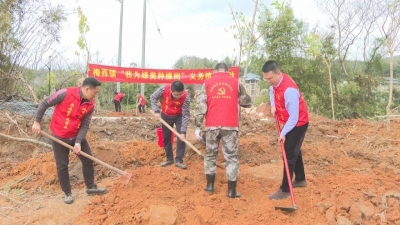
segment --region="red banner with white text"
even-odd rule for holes
[[[88,76],[96,78],[99,82],[118,82],[141,83],[171,83],[175,80],[179,80],[186,84],[203,84],[205,80],[211,77],[214,69],[156,69],[138,68],[120,67],[110,66],[95,64],[89,64]],[[239,67],[230,67],[229,72],[232,77],[239,78]]]

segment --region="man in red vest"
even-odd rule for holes
[[[239,105],[246,108],[251,107],[252,103],[251,97],[247,94],[245,88],[240,84],[238,79],[231,76],[228,72],[228,66],[224,63],[218,63],[215,68],[212,77],[206,80],[197,99],[197,104],[195,110],[195,121],[196,129],[195,134],[198,140],[201,140],[200,131],[204,117],[206,120],[206,154],[204,160],[204,166],[207,182],[207,186],[204,190],[210,194],[214,194],[214,185],[216,170],[216,161],[218,153],[219,143],[222,140],[222,149],[226,162],[226,176],[228,180],[228,197],[231,198],[241,197],[240,193],[236,192],[237,181],[239,173],[238,142],[239,112]]]
[[[116,112],[121,112],[121,102],[125,95],[123,94],[125,93],[119,92],[115,92],[114,100],[115,108]]]
[[[292,182],[292,187],[305,187],[307,184],[305,177],[301,148],[309,122],[307,105],[297,85],[292,79],[291,77],[281,71],[277,62],[270,60],[265,63],[262,68],[263,73],[263,77],[270,85],[271,113],[284,125],[279,138],[279,141],[283,140],[289,169],[290,177],[292,181],[293,173],[295,174],[295,178]],[[290,196],[288,180],[284,169],[282,183],[279,190],[268,197],[271,199],[277,200],[286,198]]]
[[[140,93],[139,91],[137,94],[137,102],[138,108],[140,113],[145,113],[145,106],[147,101],[146,100]]]
[[[187,128],[190,118],[190,97],[188,93],[184,88],[184,85],[181,81],[177,80],[170,85],[163,85],[150,96],[151,106],[158,119],[161,118],[172,127],[176,125],[176,131],[182,136],[182,140],[178,138],[177,143],[175,162],[175,166],[182,169],[186,169],[187,167],[183,162],[183,157],[185,153],[185,149],[186,145],[184,141],[186,134]],[[160,166],[164,167],[174,163],[171,139],[172,132],[162,123],[163,142],[166,155],[166,161],[160,164]],[[157,103],[160,98],[161,100],[161,111]]]
[[[94,172],[93,161],[85,157],[80,155],[81,151],[91,155],[91,150],[85,137],[89,127],[94,109],[94,100],[100,89],[101,83],[94,78],[89,77],[84,80],[81,87],[64,88],[58,91],[41,102],[36,113],[36,118],[32,128],[33,132],[39,134],[41,131],[40,123],[46,110],[50,107],[55,106],[50,125],[50,130],[55,137],[68,144],[74,147],[74,153],[78,156],[82,163],[83,175],[86,187],[87,194],[104,194],[108,189],[98,187],[94,182]],[[73,203],[73,198],[71,192],[71,188],[68,169],[69,159],[69,149],[52,140],[53,150],[57,168],[58,177],[62,190],[65,194],[64,202],[68,204]]]

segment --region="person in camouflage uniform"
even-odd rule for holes
[[[251,107],[252,103],[251,97],[247,94],[244,86],[240,84],[237,78],[233,78],[228,72],[228,66],[224,63],[220,63],[215,67],[213,76],[204,83],[200,93],[197,98],[197,102],[194,113],[196,129],[195,134],[197,139],[201,140],[201,128],[204,118],[206,119],[206,126],[205,130],[206,136],[206,154],[204,158],[204,168],[207,182],[207,186],[204,190],[210,194],[214,194],[214,185],[216,170],[216,161],[218,153],[219,142],[222,141],[222,149],[226,162],[226,176],[228,180],[228,197],[231,198],[241,197],[240,193],[236,192],[237,181],[239,174],[238,141],[239,105],[246,108]]]

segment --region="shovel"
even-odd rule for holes
[[[167,123],[160,117],[159,120],[170,130],[178,137],[180,138],[182,137],[181,134],[180,134]],[[204,155],[194,146],[188,141],[185,139],[184,138],[184,142],[190,147],[199,155],[201,155],[204,159]],[[149,111],[155,116],[156,115],[153,111]]]
[[[275,210],[279,210],[288,212],[292,212],[298,209],[297,204],[296,206],[295,199],[292,184],[292,182],[288,166],[287,158],[286,156],[284,144],[282,140],[280,140],[280,144],[284,162],[285,171],[288,181],[289,188],[291,197],[292,205],[292,207],[287,207],[275,206]],[[281,130],[280,129],[280,123],[277,116],[275,117],[278,134],[278,137],[280,137]]]
[[[98,163],[112,170],[125,177],[126,179],[126,184],[128,183],[132,175],[131,173],[127,173],[108,164],[86,153],[82,151],[81,150],[80,155],[81,155],[92,160],[93,161]],[[41,134],[58,143],[68,148],[72,151],[75,149],[71,146],[58,139],[47,133],[43,131],[41,131]]]

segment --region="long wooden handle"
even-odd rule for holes
[[[80,155],[81,155],[92,160],[93,161],[98,163],[126,177],[128,173],[125,172],[106,163],[86,153],[82,151],[81,150]],[[68,148],[72,151],[75,149],[71,146],[58,139],[51,135],[43,131],[41,131],[41,134],[58,143]]]
[[[182,138],[181,134],[180,134],[167,123],[160,117],[159,120],[169,129],[176,135],[180,138]],[[184,142],[190,147],[199,155],[200,155],[204,157],[204,155],[194,146],[188,141],[185,139],[184,138]],[[155,117],[155,113],[153,111],[149,111],[154,115]]]
[[[283,140],[279,140],[284,163],[284,167],[287,178],[288,184],[292,202],[293,208],[297,209],[296,202],[295,204],[295,199],[293,190],[292,181],[290,174],[289,168],[288,166],[288,162],[285,149]],[[280,138],[281,132],[280,122],[276,113],[275,115],[276,125],[278,134],[278,138]]]

